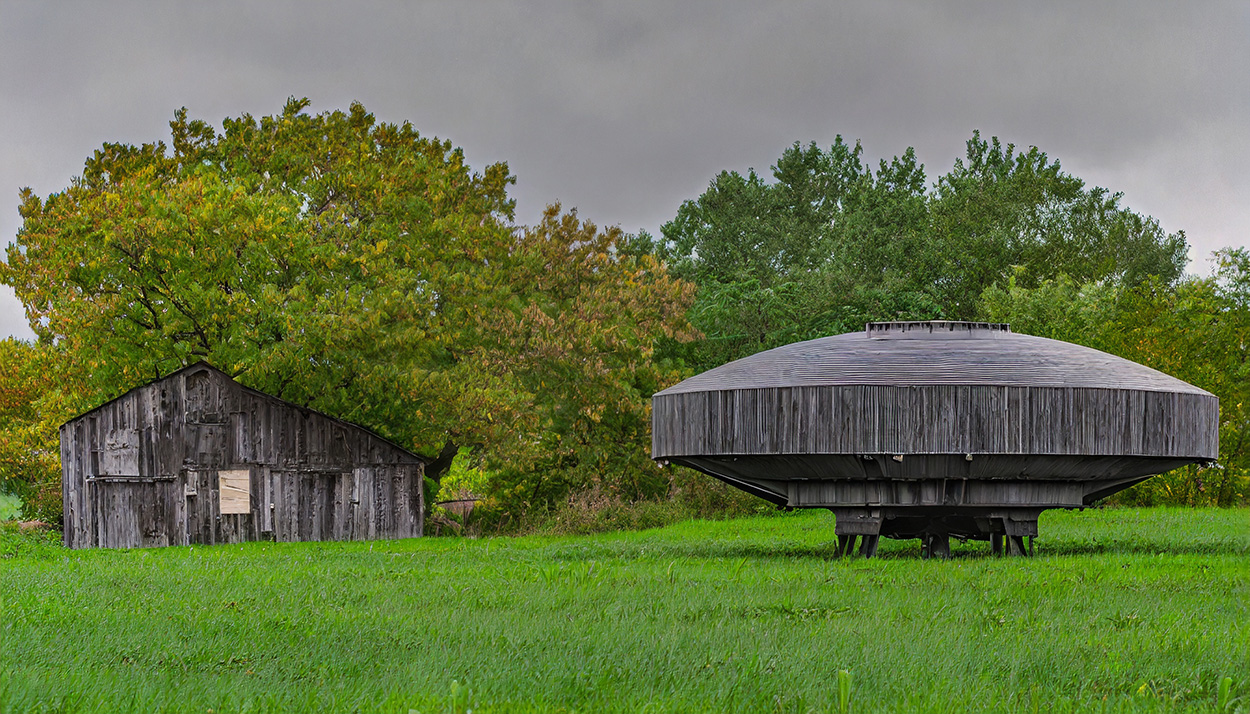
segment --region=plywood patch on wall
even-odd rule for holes
[[[218,472],[219,480],[219,498],[221,514],[247,514],[251,513],[250,496],[250,470],[222,470]]]

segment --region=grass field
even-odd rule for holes
[[[1230,699],[1250,692],[1250,510],[1122,510],[1044,514],[1035,559],[993,559],[984,544],[956,545],[950,561],[921,561],[918,542],[884,541],[879,560],[834,559],[831,515],[806,513],[715,522],[693,521],[658,530],[597,536],[470,539],[431,538],[397,542],[271,544],[74,553],[9,531],[0,532],[0,711],[373,712],[834,712],[844,710],[839,688],[849,696],[849,711],[1218,711],[1219,683],[1231,677]],[[1250,697],[1241,697],[1223,710],[1250,710]]]

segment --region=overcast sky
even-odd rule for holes
[[[974,128],[1024,147],[1035,145],[1087,182],[1123,192],[1125,205],[1189,236],[1193,272],[1207,273],[1211,250],[1250,241],[1250,3],[1103,3],[765,2],[341,2],[0,2],[0,244],[11,242],[19,226],[17,192],[26,185],[42,196],[65,188],[102,142],[168,141],[168,122],[179,107],[218,126],[226,116],[276,114],[290,95],[312,99],[311,112],[346,107],[355,99],[386,122],[409,120],[422,132],[462,146],[472,167],[505,160],[517,178],[518,221],[534,222],[546,203],[558,200],[596,223],[654,232],[721,170],[766,170],[795,140],[829,145],[837,134],[861,140],[872,163],[914,146],[931,180],[949,170]],[[31,335],[12,290],[0,287],[0,334]]]

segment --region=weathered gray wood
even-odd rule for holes
[[[1006,538],[1008,555],[1013,556],[1024,556],[1028,553],[1024,543],[1024,536],[1014,535],[1008,535]]]
[[[864,535],[861,540],[860,551],[860,555],[866,558],[871,558],[876,556],[880,536],[876,535]]]
[[[749,356],[697,375],[659,393],[663,395],[697,391],[708,392],[730,389],[852,385],[977,385],[1035,387],[1079,387],[1208,394],[1202,390],[1173,377],[1119,357],[1070,343],[1014,333],[1007,329],[978,329],[974,323],[943,323],[951,329],[933,331],[939,320],[894,324],[896,331],[873,329],[882,322],[868,326],[870,334],[856,332],[795,343]]]
[[[361,428],[241,386],[221,372],[201,363],[137,388],[61,426],[65,539],[67,547],[145,547],[178,544],[232,543],[258,539],[301,540],[414,537],[421,535],[423,524],[423,459]],[[238,487],[239,499],[221,499],[222,478]]]
[[[700,374],[655,395],[653,399],[653,457],[724,454],[984,454],[1127,455],[1209,459],[1218,457],[1218,399],[1205,391],[1157,371],[1099,351],[1059,341],[1011,333],[1004,325],[925,322],[870,325],[867,333],[852,333],[793,344],[763,352]]]
[[[1099,351],[1059,341],[1011,333],[1006,325],[933,321],[870,324],[866,331],[802,342],[764,352],[699,374],[653,396],[652,457],[692,467],[784,507],[826,507],[838,513],[838,533],[911,538],[930,531],[916,525],[930,521],[960,537],[990,538],[995,523],[1005,523],[1007,537],[1035,536],[1037,513],[1046,508],[1080,508],[1165,470],[1218,458],[1219,404],[1216,396],[1160,372]],[[874,531],[860,530],[854,519],[876,508],[889,516]]]
[[[1018,387],[995,385],[832,385],[663,393],[653,396],[653,457],[728,454],[742,455],[787,454],[951,454],[960,456],[990,454],[1071,455],[1126,455],[1203,460],[1218,457],[1218,399],[1212,395],[1085,387]]]

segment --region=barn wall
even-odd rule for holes
[[[1138,390],[967,385],[853,386],[786,387],[660,394],[653,398],[653,457],[729,454],[944,454],[985,453],[1063,455],[1130,455],[1213,459],[1218,456],[1218,399],[1212,395]]]
[[[335,540],[414,537],[421,535],[423,523],[423,464],[418,458],[361,429],[242,387],[217,370],[193,367],[131,392],[61,427],[66,546],[73,547],[143,547],[167,545],[229,543],[262,539],[291,540]],[[222,470],[246,470],[251,509],[249,513],[221,514],[219,477]]]
[[[61,427],[64,540],[68,547],[110,547],[170,545],[185,539],[177,534],[186,514],[178,482],[184,454],[177,436],[183,425],[182,380],[173,377],[133,391]]]

